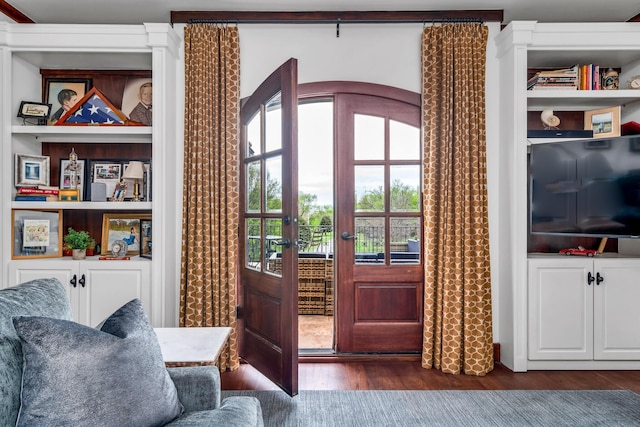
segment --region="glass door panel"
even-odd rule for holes
[[[385,212],[384,177],[384,166],[379,165],[354,166],[355,208],[356,212]]]

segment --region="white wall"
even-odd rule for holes
[[[241,97],[249,96],[262,81],[276,68],[290,58],[298,58],[298,83],[335,80],[358,81],[388,85],[416,92],[421,92],[421,44],[422,24],[344,24],[340,24],[340,35],[336,38],[336,24],[242,24],[238,25],[240,39]],[[497,260],[499,223],[498,206],[499,192],[491,189],[498,189],[498,163],[499,119],[498,115],[500,83],[494,38],[500,31],[499,23],[488,23],[489,35],[487,50],[486,104],[487,134],[487,159],[492,260]],[[492,266],[494,342],[499,342],[498,319],[498,282],[497,267]],[[175,25],[178,34],[183,34],[184,25]],[[178,91],[182,91],[183,84]]]

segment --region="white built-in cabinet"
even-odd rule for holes
[[[637,306],[640,296],[640,259],[570,257],[548,254],[544,255],[532,255],[529,259],[528,300],[528,359],[533,360],[577,361],[606,360],[640,360],[640,311]]]
[[[594,271],[594,264],[582,266],[561,257],[559,264],[566,263],[566,270],[555,269],[556,276],[545,270],[531,271],[529,267],[538,266],[538,261],[529,262],[528,245],[528,181],[527,154],[529,145],[540,141],[527,140],[527,111],[578,111],[621,106],[621,123],[633,120],[640,122],[640,91],[625,88],[625,83],[640,73],[640,28],[637,23],[541,23],[534,21],[512,21],[495,39],[500,66],[500,142],[498,174],[501,178],[498,187],[500,228],[492,231],[500,243],[500,251],[494,272],[499,313],[498,326],[501,349],[501,363],[515,371],[526,371],[530,369],[640,369],[640,357],[636,340],[628,344],[626,336],[632,327],[612,313],[624,313],[626,298],[638,300],[637,277],[623,270],[608,271],[610,287],[582,286],[580,277]],[[585,91],[581,90],[526,90],[527,70],[534,68],[565,68],[577,64],[598,64],[604,67],[620,68],[620,90]],[[617,345],[632,349],[618,351]],[[614,254],[621,259],[625,254]],[[588,308],[592,299],[594,308]]]
[[[182,147],[177,143],[179,122],[176,81],[180,39],[169,24],[117,25],[82,25],[18,24],[0,23],[0,122],[1,126],[0,147],[0,288],[35,278],[57,276],[68,289],[76,320],[94,326],[121,305],[133,298],[140,298],[154,326],[175,326],[178,302],[180,197]],[[127,158],[127,143],[151,144],[153,201],[140,202],[13,202],[16,191],[14,184],[14,153],[41,155],[42,142],[55,143],[112,144],[120,158]],[[100,261],[95,257],[75,262],[63,257],[51,258],[12,259],[13,239],[12,209],[111,212],[118,211],[152,213],[153,259],[145,259],[135,256],[129,261]],[[41,102],[43,93],[41,70],[151,70],[153,89],[153,126],[44,126],[26,125],[16,116],[21,101]],[[64,223],[62,232],[73,224]]]
[[[58,279],[65,287],[71,303],[73,319],[78,322],[93,327],[97,325],[117,309],[134,298],[140,299],[146,312],[151,312],[151,263],[146,260],[132,260],[117,266],[112,265],[112,261],[86,260],[81,261],[63,260],[43,266],[24,260],[17,260],[10,263],[9,268],[9,286],[14,285],[28,281],[45,277]]]

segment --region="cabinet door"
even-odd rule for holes
[[[529,259],[528,286],[529,308],[528,352],[530,360],[589,360],[593,358],[593,335],[592,328],[593,306],[593,286],[587,283],[588,273],[592,271],[593,261],[589,259],[563,258],[549,259]]]
[[[146,261],[88,261],[80,264],[80,280],[84,282],[79,288],[80,312],[78,322],[94,327],[120,307],[134,298],[140,299],[148,317],[152,318],[151,308],[150,275],[150,262]]]
[[[640,300],[640,260],[596,260],[594,264],[596,272],[602,276],[603,280],[600,284],[594,287],[594,358],[600,360],[640,360],[640,310],[637,305]]]
[[[30,280],[48,278],[56,278],[64,285],[71,304],[73,319],[77,321],[79,313],[78,304],[78,294],[77,290],[79,286],[78,265],[78,261],[57,261],[53,262],[49,261],[45,262],[21,261],[13,261],[9,263],[9,286],[13,286]]]

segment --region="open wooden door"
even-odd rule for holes
[[[297,306],[298,295],[297,238],[298,234],[297,132],[297,60],[292,58],[271,74],[241,107],[241,170],[240,183],[243,190],[241,199],[240,246],[239,323],[240,356],[293,397],[298,393],[298,329]]]

